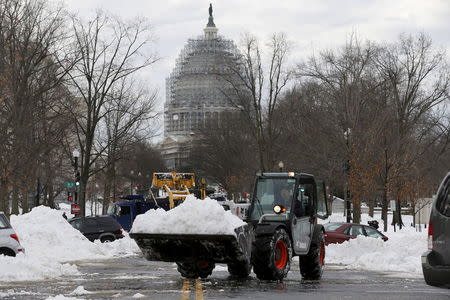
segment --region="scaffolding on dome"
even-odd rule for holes
[[[238,51],[233,41],[216,35],[212,38],[206,34],[205,28],[205,35],[194,39],[189,39],[176,61],[175,67],[166,82],[166,100],[164,108],[164,120],[165,136],[189,136],[209,118],[219,118],[221,112],[237,109],[230,99],[232,86],[226,84],[222,77],[232,75],[231,66],[237,67]],[[230,92],[226,93],[228,88]]]

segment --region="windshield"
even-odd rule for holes
[[[257,181],[256,186],[254,206],[251,215],[251,220],[258,220],[263,214],[274,214],[273,207],[276,205],[283,205],[286,209],[286,213],[290,212],[295,183],[295,178],[259,178]],[[285,216],[278,216],[274,219],[285,219]]]
[[[107,214],[110,215],[115,215],[116,213],[116,205],[114,204],[110,204],[107,209]]]

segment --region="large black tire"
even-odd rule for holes
[[[299,257],[300,268],[300,272],[303,278],[307,280],[319,280],[321,277],[323,272],[323,268],[325,261],[325,244],[324,235],[321,228],[314,232],[313,238],[311,242],[310,248],[308,253]]]
[[[231,277],[240,278],[245,278],[249,276],[251,272],[251,265],[249,261],[244,261],[246,262],[233,263],[229,263],[228,266],[228,270],[231,276]]]
[[[177,268],[181,275],[186,278],[190,278],[195,279],[200,277],[201,278],[205,278],[211,275],[212,271],[215,267],[214,263],[207,262],[201,263],[194,264],[196,263],[181,263],[177,262]]]
[[[281,280],[286,277],[289,271],[292,257],[292,247],[290,237],[284,229],[278,229],[270,236],[264,236],[256,237],[254,243],[253,241],[251,260],[253,266],[253,270],[259,280]]]

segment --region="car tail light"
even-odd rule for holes
[[[428,248],[429,250],[433,250],[433,225],[430,219],[428,230]]]
[[[20,243],[19,240],[18,236],[15,234],[11,234],[10,237],[14,239],[18,242]]]

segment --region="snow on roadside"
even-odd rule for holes
[[[223,207],[215,200],[206,197],[204,200],[198,199],[191,195],[187,197],[185,201],[176,207],[168,211],[162,209],[150,210],[143,214],[137,216],[133,224],[131,232],[136,233],[158,233],[181,234],[235,234],[234,229],[245,224],[240,218],[234,215],[229,211],[225,211]]]
[[[422,276],[421,260],[420,255],[427,250],[427,234],[425,229],[421,232],[417,232],[415,228],[409,226],[411,220],[411,216],[403,216],[404,222],[407,226],[400,230],[393,231],[393,226],[388,226],[388,232],[384,234],[390,239],[387,242],[377,239],[366,237],[359,237],[340,244],[331,244],[326,247],[326,263],[338,264],[345,268],[399,273],[403,276]],[[367,224],[367,220],[376,219],[380,224],[380,229],[384,228],[380,216],[375,215],[373,219],[366,214],[362,216],[363,224]],[[333,222],[345,222],[342,216],[331,215],[330,220]]]
[[[130,239],[127,233],[123,239],[110,243],[102,244],[98,242],[93,243],[88,240],[77,230],[72,227],[62,216],[61,211],[48,208],[44,206],[35,207],[30,213],[11,217],[11,223],[17,234],[22,245],[25,249],[25,255],[21,254],[14,258],[0,256],[0,281],[35,280],[60,277],[66,275],[75,275],[79,274],[75,265],[67,263],[79,260],[106,259],[119,256],[129,256],[140,252],[134,241]]]

